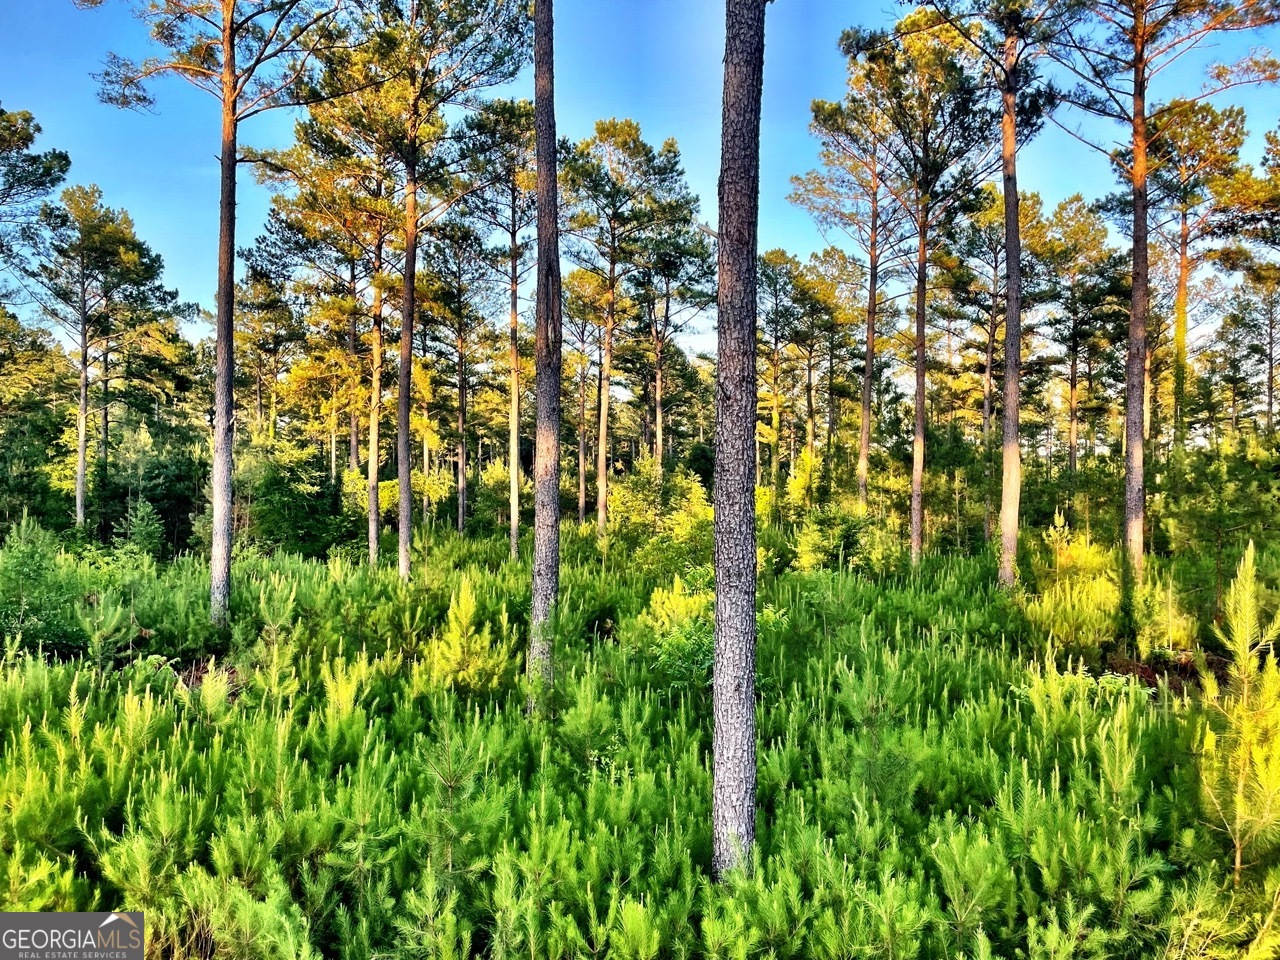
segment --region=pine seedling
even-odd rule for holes
[[[1225,628],[1216,626],[1214,631],[1231,656],[1226,688],[1222,690],[1216,676],[1202,664],[1201,678],[1207,715],[1201,759],[1202,796],[1207,821],[1230,840],[1233,856],[1233,884],[1238,887],[1246,869],[1262,862],[1280,850],[1280,673],[1273,644],[1280,633],[1280,617],[1263,624],[1254,545],[1250,542],[1225,600]]]

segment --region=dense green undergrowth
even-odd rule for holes
[[[717,887],[710,880],[710,572],[695,548],[677,575],[670,555],[641,561],[621,540],[605,550],[567,530],[553,718],[531,721],[519,679],[528,599],[528,566],[507,560],[505,540],[420,539],[412,584],[338,557],[327,562],[244,554],[236,564],[235,629],[224,635],[207,628],[207,574],[194,559],[161,566],[130,549],[72,556],[28,523],[0,551],[0,606],[8,639],[0,676],[0,906],[7,910],[144,909],[152,957],[498,957],[937,958],[1272,957],[1280,950],[1280,815],[1267,822],[1263,806],[1280,802],[1280,682],[1258,657],[1271,638],[1258,625],[1262,596],[1232,592],[1219,649],[1237,665],[1204,693],[1107,671],[1101,657],[1063,653],[1052,615],[999,593],[986,561],[930,559],[920,571],[858,572],[805,562],[778,564],[762,578],[759,661],[759,846],[752,870]],[[1107,574],[1061,552],[1040,561],[1046,584],[1093,583]]]

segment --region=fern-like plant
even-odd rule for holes
[[[1254,547],[1250,542],[1225,600],[1225,628],[1215,626],[1216,634],[1231,655],[1225,691],[1212,671],[1202,666],[1201,677],[1207,714],[1201,760],[1202,795],[1207,819],[1214,828],[1226,834],[1233,848],[1233,882],[1239,886],[1244,870],[1280,851],[1280,673],[1273,645],[1280,634],[1280,616],[1263,625]]]

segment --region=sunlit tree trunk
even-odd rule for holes
[[[561,363],[561,287],[559,252],[553,41],[554,36],[552,0],[536,0],[534,10],[535,137],[537,210],[536,345],[535,521],[529,661],[531,691],[530,712],[543,713],[553,680],[552,620],[559,588],[559,471]]]
[[[348,292],[352,305],[348,330],[348,352],[354,379],[349,411],[349,435],[348,468],[352,471],[359,471],[359,378],[358,353],[359,333],[358,329],[359,307],[355,260],[349,263]]]
[[[609,461],[609,429],[610,387],[612,372],[613,338],[616,315],[616,286],[615,265],[610,262],[609,295],[602,338],[600,372],[600,388],[598,400],[597,451],[597,532],[602,538],[606,533]]]
[[[413,327],[416,308],[416,270],[418,229],[416,157],[409,157],[406,167],[404,235],[405,245],[400,343],[400,371],[398,389],[397,430],[397,467],[399,491],[398,533],[398,572],[402,579],[409,580],[413,505],[411,482],[411,415],[413,359]]]
[[[509,528],[510,554],[513,559],[518,558],[519,546],[520,479],[520,454],[519,431],[520,409],[520,371],[519,367],[518,318],[519,247],[517,230],[513,227],[509,236],[510,273],[509,282],[510,311],[509,320],[509,362],[510,366],[508,442],[509,494],[510,523]],[[513,179],[511,187],[513,197],[512,210],[516,208],[515,194],[517,187]]]
[[[713,707],[713,869],[719,878],[746,863],[755,838],[756,748],[755,740],[756,554],[754,486],[754,431],[757,397],[755,354],[760,125],[765,11],[765,0],[727,0],[719,214],[718,346],[714,502],[715,605]]]
[[[1132,167],[1132,292],[1126,374],[1125,421],[1124,540],[1130,570],[1136,583],[1142,577],[1145,510],[1144,433],[1146,386],[1147,320],[1149,302],[1148,201],[1147,167],[1148,135],[1146,105],[1145,44],[1140,36],[1135,46],[1133,78]]]
[[[926,314],[928,247],[928,210],[922,198],[917,205],[917,224],[918,230],[916,268],[915,313],[915,383],[913,452],[910,497],[910,547],[912,564],[918,564],[922,556],[924,535],[923,484],[925,457],[926,403]]]
[[[211,521],[211,620],[217,626],[225,626],[229,619],[229,602],[231,586],[232,494],[234,418],[234,285],[238,104],[234,4],[224,0],[222,22],[222,136],[221,141],[218,270],[215,323],[215,375]]]
[[[585,362],[579,378],[578,483],[578,524],[585,524],[587,496],[587,393],[588,373]]]
[[[80,307],[79,398],[77,416],[77,453],[75,487],[75,514],[77,527],[83,527],[86,518],[87,450],[89,375],[89,350],[88,311],[85,302],[86,298],[82,286]]]
[[[1017,138],[1016,118],[1017,78],[1017,38],[1011,34],[1005,38],[1002,101],[1002,182],[1004,213],[1006,281],[1005,350],[1001,514],[1000,518],[1001,540],[999,578],[1002,585],[1010,589],[1015,584],[1021,487],[1020,424],[1021,323],[1022,297],[1020,218],[1016,168]]]
[[[378,561],[380,530],[379,476],[380,426],[382,410],[383,336],[383,293],[380,285],[375,285],[372,308],[371,353],[371,389],[370,393],[367,485],[368,499],[368,552],[370,565],[375,567]],[[382,245],[380,241],[374,249],[373,270],[375,278],[379,276],[382,268]]]
[[[857,474],[858,496],[860,505],[865,509],[868,497],[869,453],[871,434],[871,419],[879,277],[879,226],[880,222],[878,181],[874,174],[870,196],[868,255],[868,295],[866,318],[864,368],[861,389],[861,414]]]
[[[456,343],[457,355],[457,392],[458,396],[457,427],[458,434],[457,449],[457,531],[462,534],[465,530],[468,491],[467,486],[467,459],[466,426],[467,394],[465,344],[460,337]]]
[[[1175,443],[1180,448],[1186,448],[1186,405],[1188,308],[1190,269],[1190,231],[1187,208],[1184,203],[1180,211],[1178,246],[1178,269],[1174,316],[1174,375],[1173,416],[1175,428]]]

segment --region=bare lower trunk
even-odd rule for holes
[[[510,292],[509,347],[510,380],[509,391],[508,453],[510,522],[509,526],[510,554],[513,560],[519,556],[520,472],[519,421],[520,417],[520,380],[518,330],[518,312],[519,250],[517,233],[513,229],[510,234]]]
[[[1068,432],[1069,436],[1068,465],[1069,471],[1073,474],[1077,472],[1078,462],[1078,432],[1079,410],[1078,365],[1077,349],[1075,345],[1075,336],[1073,332],[1071,354],[1069,362]]]
[[[655,430],[654,453],[658,472],[660,477],[663,471],[664,449],[664,423],[663,396],[664,380],[662,366],[662,351],[659,347],[656,353],[657,361],[655,376]]]
[[[984,472],[984,537],[989,543],[992,536],[992,492],[993,480],[991,424],[993,411],[993,367],[995,359],[995,344],[997,333],[997,296],[999,280],[998,271],[993,277],[992,291],[993,297],[985,348],[985,359],[983,379],[982,437]]]
[[[587,465],[587,375],[584,369],[579,381],[579,419],[578,442],[578,524],[585,524],[587,494],[587,477],[586,473]]]
[[[460,340],[457,345],[458,354],[457,363],[457,384],[458,400],[457,423],[458,436],[457,451],[457,531],[462,534],[465,530],[467,503],[467,471],[466,416],[467,395],[465,353],[463,344]]]
[[[615,294],[611,292],[602,341],[600,376],[600,388],[598,400],[597,449],[597,499],[596,506],[598,535],[602,537],[606,534],[609,462],[608,433],[613,342],[614,307],[613,302]]]
[[[77,453],[75,487],[75,509],[76,527],[83,527],[86,519],[87,451],[89,364],[88,336],[86,312],[82,307],[81,327],[79,385],[79,399],[77,417]]]
[[[358,353],[359,333],[358,328],[359,306],[356,278],[356,267],[353,259],[349,267],[348,292],[352,305],[348,330],[348,352],[354,379],[349,411],[348,464],[348,470],[359,471],[359,380]]]
[[[759,153],[765,5],[761,0],[727,0],[721,167],[719,186],[719,235],[718,344],[714,505],[715,600],[713,708],[713,868],[718,878],[746,864],[754,843],[756,810],[755,647],[756,545],[754,487],[754,448],[757,393],[755,361]]]
[[[411,485],[411,417],[413,358],[413,328],[416,305],[416,253],[418,228],[416,158],[408,163],[405,192],[405,258],[403,275],[402,318],[400,341],[400,364],[397,417],[397,468],[399,491],[398,530],[398,569],[401,579],[408,580],[410,576],[410,553],[412,538],[413,499]]]
[[[1147,319],[1149,296],[1147,163],[1147,120],[1145,106],[1145,71],[1136,69],[1134,79],[1133,106],[1133,148],[1132,293],[1126,373],[1125,419],[1124,542],[1129,568],[1135,583],[1141,579],[1143,560],[1145,507],[1144,425]],[[1145,56],[1145,51],[1139,51],[1138,61]]]
[[[1178,269],[1174,316],[1174,354],[1173,415],[1175,431],[1175,443],[1181,450],[1186,444],[1186,408],[1188,305],[1190,269],[1189,245],[1190,241],[1187,211],[1183,210],[1181,216],[1178,251]]]
[[[1020,219],[1016,171],[1017,130],[1016,125],[1016,96],[1017,40],[1011,35],[1005,40],[1005,49],[1002,130],[1002,169],[1007,280],[1005,330],[1005,380],[1004,387],[1002,487],[1000,523],[1001,539],[999,578],[1003,587],[1012,588],[1016,581],[1016,569],[1021,486],[1020,431],[1021,312],[1022,300]]]
[[[537,212],[536,321],[535,363],[536,367],[535,514],[530,641],[528,669],[531,686],[530,712],[545,713],[553,677],[553,617],[559,589],[559,473],[561,358],[561,283],[559,263],[558,203],[556,179],[556,140],[554,98],[553,13],[552,0],[537,0],[534,10],[535,135]]]
[[[868,496],[869,452],[871,433],[871,416],[879,274],[879,251],[878,247],[879,215],[878,182],[873,182],[871,198],[870,227],[868,250],[868,295],[866,318],[864,367],[861,389],[861,415],[857,469],[858,500],[865,510]]]
[[[375,287],[372,310],[371,379],[369,418],[369,442],[367,481],[368,503],[368,551],[370,566],[378,564],[380,530],[379,473],[380,424],[382,407],[383,328],[382,324],[383,296],[380,287]],[[375,251],[374,264],[375,275],[381,271],[381,243]]]
[[[925,456],[926,402],[926,298],[927,294],[928,214],[926,204],[921,199],[917,208],[918,241],[917,246],[915,309],[915,383],[913,453],[910,498],[910,547],[912,564],[918,564],[922,556],[924,535],[923,484]]]
[[[234,50],[230,19],[226,21],[223,32],[223,111],[220,168],[220,218],[215,327],[215,380],[212,480],[211,579],[211,620],[217,626],[225,626],[229,619],[229,601],[231,589],[233,437],[234,413],[234,291],[237,137]]]

